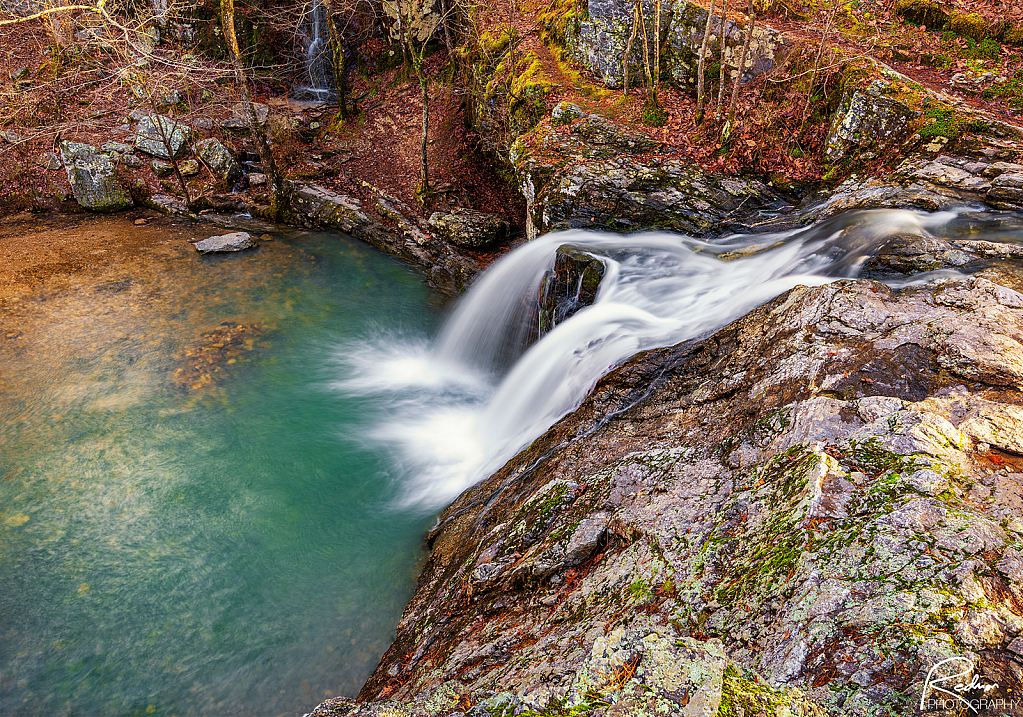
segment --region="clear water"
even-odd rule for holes
[[[387,647],[417,575],[422,536],[434,516],[421,508],[393,503],[403,476],[381,449],[357,440],[379,416],[375,399],[338,393],[331,384],[343,376],[338,347],[383,332],[414,342],[436,332],[440,303],[412,272],[387,256],[336,234],[283,236],[249,254],[200,259],[188,246],[155,250],[149,258],[110,268],[102,280],[82,279],[29,303],[29,330],[0,332],[0,715],[301,715],[327,696],[356,693]]]

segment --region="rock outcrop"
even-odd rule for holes
[[[554,109],[558,121],[546,120],[514,143],[510,155],[521,192],[527,200],[527,236],[532,237],[557,229],[586,228],[623,232],[661,228],[696,236],[748,229],[747,222],[764,208],[775,209],[786,202],[760,180],[710,174],[668,151],[663,145],[646,135],[594,114],[568,120],[575,113],[560,105]]]
[[[503,217],[468,209],[459,209],[448,212],[434,212],[428,220],[429,226],[444,238],[459,246],[478,249],[489,247],[496,244],[507,242],[509,233],[509,224]]]
[[[1023,512],[1023,296],[993,273],[900,291],[863,279],[791,291],[703,341],[647,352],[603,378],[586,402],[489,479],[464,493],[444,512],[428,538],[433,551],[392,646],[359,697],[363,703],[335,699],[320,706],[314,715],[566,714],[906,715],[928,696],[927,673],[950,657],[991,688],[989,714],[1009,715],[1023,685]]]
[[[617,88],[623,85],[626,55],[633,26],[633,4],[622,0],[588,0],[585,15],[567,23],[564,34],[564,43],[574,60],[594,73],[600,81],[608,87]],[[707,19],[707,10],[699,4],[685,0],[662,3],[659,29],[655,4],[652,0],[646,0],[642,6],[648,34],[652,37],[664,37],[663,67],[678,86],[688,86],[695,83],[699,52]],[[745,81],[772,69],[778,56],[786,50],[786,40],[779,32],[762,24],[755,27],[744,67],[738,67],[746,30],[729,18],[722,29],[719,22],[712,23],[711,50],[715,58],[720,56],[722,42],[724,46],[724,58],[732,77]],[[639,79],[643,65],[642,43],[633,42],[628,64],[631,79]]]
[[[297,185],[292,193],[292,209],[295,221],[306,226],[333,228],[367,242],[381,250],[400,258],[423,271],[432,285],[451,296],[464,291],[484,266],[482,259],[469,251],[446,241],[438,240],[429,233],[429,225],[423,220],[424,227],[409,219],[414,213],[393,197],[379,194],[376,199],[375,211],[365,209],[360,199],[335,193],[315,185]],[[385,220],[390,221],[394,227],[385,224]]]

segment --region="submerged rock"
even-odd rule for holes
[[[582,308],[593,303],[598,289],[605,272],[605,265],[598,257],[569,245],[558,248],[552,270],[544,277],[539,294],[539,332],[543,334],[549,331]]]
[[[223,235],[212,236],[204,240],[194,243],[194,247],[200,254],[226,252],[233,252],[240,251],[256,247],[257,245],[248,232],[235,232]]]
[[[115,211],[132,206],[132,199],[118,177],[114,163],[108,155],[89,145],[75,142],[61,141],[59,147],[63,163],[75,198],[82,207],[95,211]]]

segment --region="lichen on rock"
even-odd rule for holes
[[[1023,638],[1023,461],[1018,457],[1023,367],[1023,294],[982,277],[895,290],[870,281],[844,281],[814,288],[798,287],[703,341],[647,352],[606,376],[582,406],[491,477],[455,500],[430,534],[434,550],[391,648],[356,702],[325,703],[316,714],[366,714],[581,715],[599,714],[780,715],[905,715],[919,702],[928,670],[946,657],[962,657],[1005,698],[1020,688],[1023,675],[1008,651]]]

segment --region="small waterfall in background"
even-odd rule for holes
[[[295,94],[298,99],[329,101],[336,97],[336,84],[334,75],[326,5],[319,0],[313,0],[306,27],[309,43],[305,53],[305,65],[309,84],[295,88]]]
[[[579,404],[603,375],[636,353],[707,335],[798,284],[816,286],[856,275],[864,262],[894,234],[925,235],[955,219],[956,213],[923,214],[899,210],[856,211],[810,227],[780,233],[732,236],[713,242],[667,233],[621,235],[575,230],[545,235],[514,250],[489,269],[460,301],[433,345],[385,338],[342,347],[338,355],[348,377],[334,386],[347,395],[389,396],[388,410],[372,433],[360,439],[385,445],[400,463],[407,480],[404,502],[436,507],[446,504],[465,488],[490,474]],[[599,258],[606,267],[594,301],[536,339],[541,287],[563,245]]]

